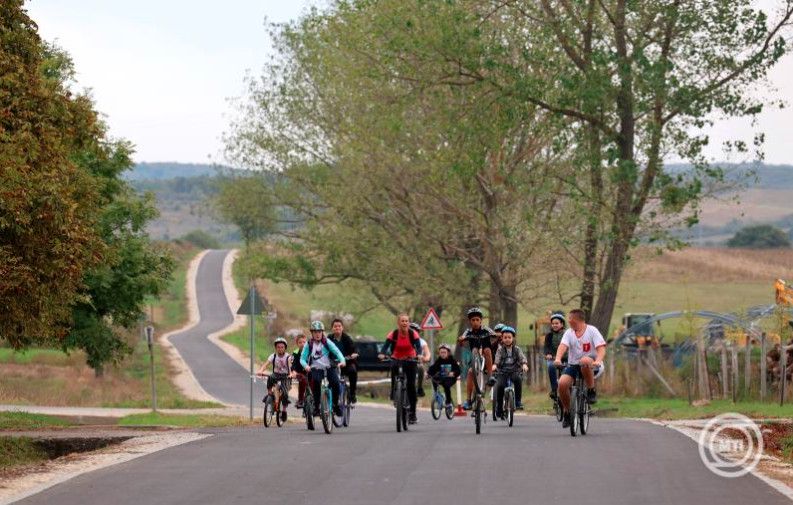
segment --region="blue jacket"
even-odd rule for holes
[[[347,363],[346,362],[343,355],[335,344],[327,338],[323,337],[322,343],[324,346],[322,350],[323,356],[328,356],[331,352],[338,362],[343,365]],[[309,360],[310,354],[310,349],[314,339],[307,341],[303,348],[300,358],[300,363],[304,368],[310,366]]]

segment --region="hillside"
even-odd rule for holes
[[[210,164],[196,164],[169,162],[163,162],[147,163],[137,163],[133,168],[125,174],[125,178],[130,181],[157,180],[166,180],[181,177],[185,178],[207,176],[214,176],[221,170],[227,168],[218,165]]]

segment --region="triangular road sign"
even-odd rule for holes
[[[262,314],[265,308],[265,304],[259,296],[257,290],[249,290],[245,299],[236,313],[239,315],[257,315]],[[253,311],[251,311],[251,297],[253,294]]]
[[[428,312],[423,319],[421,325],[420,325],[422,330],[440,330],[444,328],[434,308],[430,308]]]

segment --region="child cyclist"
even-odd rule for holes
[[[470,326],[462,335],[458,337],[458,344],[468,343],[470,350],[479,349],[485,360],[485,367],[483,371],[485,373],[492,368],[492,361],[493,355],[490,346],[490,336],[493,332],[483,324],[483,311],[478,307],[473,307],[467,311],[467,316]],[[466,388],[467,398],[463,405],[464,410],[470,410],[471,406],[471,400],[475,386],[473,373],[470,369],[467,375]],[[493,386],[492,377],[488,382],[489,385]]]
[[[298,383],[298,400],[296,404],[296,409],[302,409],[308,383],[306,372],[300,362],[300,357],[303,349],[306,343],[306,337],[302,330],[295,337],[295,342],[298,347],[296,351],[292,355],[292,370]]]
[[[444,389],[446,400],[446,406],[452,405],[452,399],[451,388],[456,382],[461,372],[460,366],[451,354],[451,349],[448,344],[442,343],[438,349],[438,357],[432,365],[427,369],[427,376],[433,380],[433,388],[436,389],[440,384]]]
[[[320,321],[313,321],[310,326],[311,340],[304,346],[301,354],[300,363],[306,371],[309,377],[314,401],[314,411],[318,416],[323,371],[325,372],[332,392],[332,402],[334,413],[338,416],[342,415],[338,402],[340,395],[340,385],[338,369],[331,361],[331,355],[340,367],[344,367],[346,363],[344,356],[335,344],[324,335],[324,324]]]
[[[515,397],[516,409],[522,409],[522,373],[528,372],[528,363],[526,357],[521,350],[515,343],[516,330],[513,327],[507,326],[502,327],[502,341],[495,355],[492,371],[497,373],[496,406],[496,416],[500,418],[504,415],[503,408],[503,402],[504,392],[507,384],[507,380],[511,378],[515,391]]]
[[[264,376],[268,366],[272,366],[272,372],[267,378],[267,390],[272,394],[277,383],[286,379],[294,376],[292,369],[292,362],[293,356],[287,353],[287,340],[279,337],[274,341],[275,353],[271,354],[259,369],[256,375]],[[284,404],[288,405],[288,397],[284,399]]]

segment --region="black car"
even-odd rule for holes
[[[388,371],[390,368],[390,364],[379,360],[378,357],[383,344],[382,342],[368,341],[355,341],[359,356],[357,360],[358,366],[358,370],[365,371]]]

